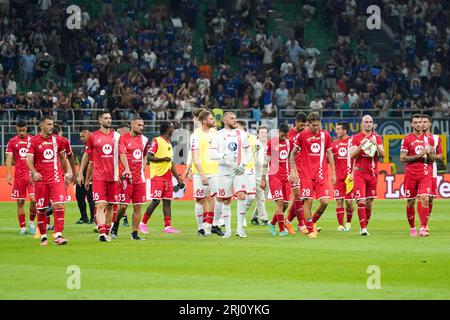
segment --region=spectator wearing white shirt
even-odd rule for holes
[[[359,95],[357,94],[355,89],[350,89],[350,93],[347,95],[349,100],[350,105],[358,104],[359,100]]]
[[[323,110],[325,102],[325,101],[318,96],[317,95],[314,101],[313,99],[310,103],[310,109],[313,111],[319,111]]]
[[[307,60],[304,63],[304,67],[305,67],[307,71],[306,88],[306,89],[310,88],[314,88],[314,73],[316,64],[316,60],[313,56],[309,56]]]
[[[275,91],[274,97],[275,105],[276,105],[278,110],[284,109],[286,107],[288,100],[289,92],[284,81],[283,80],[280,84],[279,89],[278,87]]]
[[[100,86],[99,81],[96,76],[95,77],[93,73],[90,73],[89,77],[87,78],[86,83],[88,94],[90,94],[91,95],[96,93],[99,87]]]
[[[198,87],[198,91],[202,94],[204,94],[205,89],[210,89],[210,80],[207,78],[202,74],[197,80],[196,83]]]
[[[285,61],[281,64],[280,69],[281,77],[283,77],[289,72],[289,68],[293,69],[293,64],[289,61],[289,57],[287,56],[285,56]]]

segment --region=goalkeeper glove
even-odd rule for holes
[[[235,175],[239,176],[244,174],[245,173],[245,169],[246,165],[245,164],[241,164],[241,165],[235,167],[234,170]]]

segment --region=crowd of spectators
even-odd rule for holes
[[[449,116],[449,104],[439,93],[438,86],[447,84],[450,31],[449,8],[439,1],[379,0],[383,15],[396,34],[392,42],[398,60],[369,62],[369,48],[362,36],[366,21],[365,7],[367,1],[343,0],[327,0],[322,7],[314,1],[303,1],[300,10],[302,18],[293,27],[294,33],[285,43],[275,28],[271,28],[272,0],[247,0],[219,1],[200,12],[197,0],[171,0],[169,6],[156,2],[149,7],[141,0],[129,1],[123,12],[118,12],[110,0],[101,0],[101,15],[96,18],[81,6],[81,29],[67,29],[66,1],[44,0],[32,5],[28,0],[13,1],[8,14],[0,14],[0,91],[0,120],[6,120],[8,114],[2,109],[10,109],[13,120],[20,118],[33,121],[41,115],[50,114],[64,123],[74,120],[92,120],[96,109],[110,109],[114,119],[124,121],[138,115],[147,120],[168,119],[179,121],[192,119],[193,108],[202,107],[221,112],[237,108],[241,117],[265,118],[294,115],[300,109],[322,110],[325,116],[355,116],[357,110],[372,110],[375,116],[402,116],[401,109],[411,109]],[[319,10],[330,30],[336,30],[336,41],[323,53],[313,43],[304,41],[304,28]],[[196,44],[201,54],[193,55]],[[197,36],[203,43],[194,44]],[[316,97],[309,103],[311,94]],[[346,110],[337,114],[336,109]]]

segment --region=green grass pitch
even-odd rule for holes
[[[29,235],[19,235],[14,203],[1,203],[0,230],[0,299],[450,299],[450,200],[439,200],[435,202],[430,224],[431,237],[410,239],[404,200],[376,200],[369,228],[370,237],[360,237],[358,219],[355,213],[351,231],[346,233],[336,231],[335,205],[333,200],[318,225],[324,228],[317,239],[309,239],[300,233],[286,237],[271,236],[265,227],[247,226],[248,239],[237,238],[223,239],[215,235],[200,239],[196,233],[192,201],[174,201],[173,206],[173,225],[181,230],[181,234],[166,234],[162,232],[163,219],[160,207],[149,222],[150,235],[144,236],[148,241],[134,242],[129,239],[130,227],[120,227],[118,239],[108,243],[99,243],[91,225],[74,225],[79,216],[76,204],[72,203],[67,206],[64,235],[70,240],[68,246],[58,247],[49,242],[49,247],[40,247],[38,240]],[[67,268],[72,264],[80,267],[81,290],[67,289]],[[380,267],[381,288],[369,290],[367,285],[370,275],[367,271],[371,264]],[[235,232],[236,214],[233,205],[233,229]],[[268,212],[272,215],[273,203],[267,203]]]

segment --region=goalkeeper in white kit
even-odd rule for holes
[[[244,231],[243,224],[245,218],[246,206],[246,186],[241,183],[236,177],[243,175],[250,158],[249,145],[247,133],[237,129],[236,115],[232,112],[226,112],[223,117],[224,129],[215,133],[212,139],[210,147],[210,153],[211,160],[217,160],[219,165],[216,181],[217,189],[216,199],[222,203],[222,216],[224,220],[226,232],[223,238],[229,238],[232,232],[231,225],[231,199],[234,194],[237,199],[237,231],[236,235],[243,239],[247,237]]]

